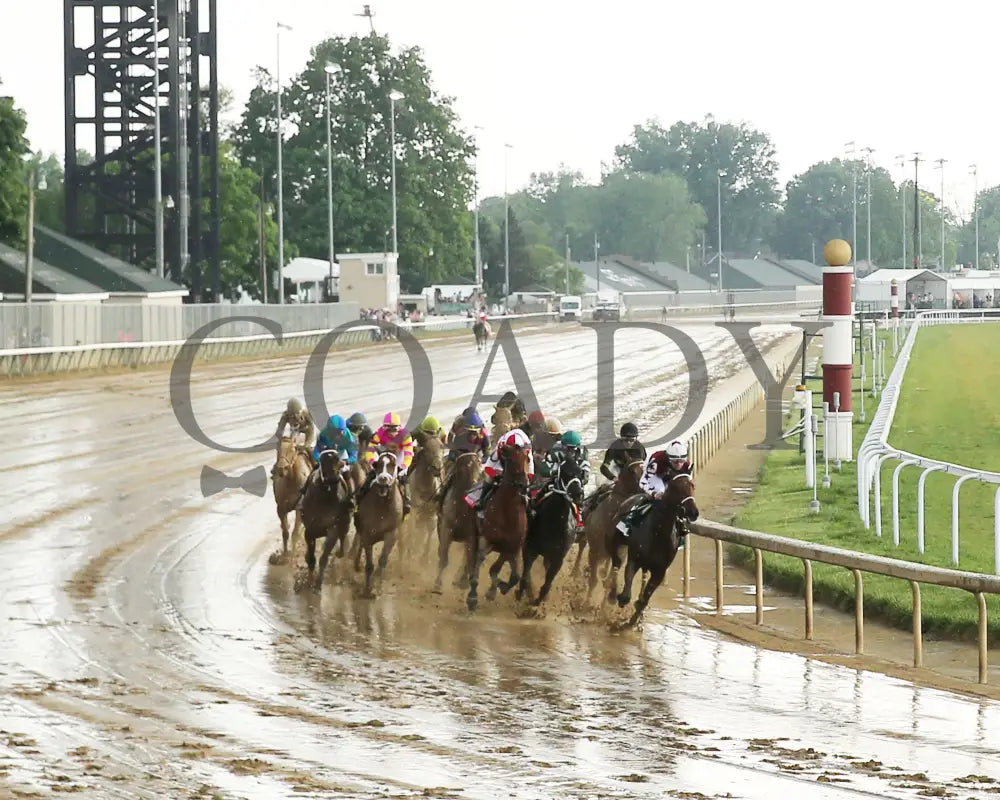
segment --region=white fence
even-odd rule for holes
[[[917,488],[917,548],[923,554],[925,543],[924,511],[925,482],[931,473],[942,472],[956,476],[951,503],[951,558],[954,565],[959,565],[959,497],[961,486],[970,479],[998,486],[994,499],[994,566],[996,574],[1000,574],[1000,473],[976,469],[912,453],[890,446],[888,439],[907,365],[919,330],[927,325],[1000,322],[1000,310],[977,309],[973,310],[926,311],[916,314],[898,356],[898,360],[884,387],[881,400],[870,428],[859,448],[857,458],[857,483],[859,514],[866,528],[871,528],[873,504],[875,534],[882,537],[881,468],[886,461],[895,460],[900,462],[893,471],[891,485],[892,533],[894,545],[899,546],[899,480],[901,471],[909,465],[922,469]]]
[[[798,307],[820,307],[822,303],[822,286],[809,285],[785,290],[756,289],[724,291],[703,291],[695,290],[672,292],[668,291],[652,292],[622,292],[623,302],[628,310],[660,310],[665,309],[669,312],[682,309],[720,309],[733,305],[737,307],[775,306]]]

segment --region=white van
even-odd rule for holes
[[[582,319],[582,301],[580,296],[565,295],[561,298],[559,304],[559,318],[562,322],[571,320],[578,321]]]

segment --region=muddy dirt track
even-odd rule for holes
[[[407,555],[394,554],[377,600],[359,600],[359,578],[345,561],[334,561],[321,594],[293,591],[297,565],[269,566],[279,533],[272,500],[229,489],[204,499],[198,481],[204,464],[232,474],[273,460],[271,455],[219,454],[191,440],[180,429],[168,404],[168,370],[12,384],[0,388],[7,437],[0,467],[0,797],[189,798],[380,797],[504,798],[702,798],[997,797],[1000,792],[1000,714],[994,703],[913,686],[878,674],[751,647],[713,632],[675,608],[679,561],[638,632],[610,634],[611,613],[584,608],[567,568],[539,617],[523,614],[509,595],[470,616],[449,578],[442,596],[429,592],[435,569],[412,538]],[[209,435],[228,446],[246,446],[267,438],[288,395],[301,395],[305,358],[196,366],[193,393],[198,420]],[[518,336],[542,408],[584,432],[594,426],[594,335],[579,330]],[[616,425],[633,416],[644,430],[677,414],[688,390],[677,351],[652,334],[618,334]],[[326,370],[326,388],[334,411],[378,413],[410,406],[410,371],[397,346],[335,353]],[[447,420],[468,403],[484,362],[468,338],[428,344],[436,384],[432,411]],[[692,326],[717,381],[745,365],[728,333]],[[486,391],[500,393],[511,383],[499,357]],[[757,341],[779,341],[788,330],[775,327]]]

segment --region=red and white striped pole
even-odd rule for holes
[[[898,326],[899,310],[898,284],[896,279],[892,279],[890,283],[890,302],[892,325],[894,327]]]
[[[824,441],[824,447],[830,446],[829,456],[831,460],[848,461],[853,460],[853,439],[852,434],[853,418],[852,401],[853,379],[853,328],[854,308],[852,293],[854,268],[850,265],[851,247],[845,240],[835,239],[827,242],[823,252],[829,266],[823,267],[823,309],[821,320],[829,324],[822,329],[823,353],[823,399],[829,424],[826,429],[830,434],[830,442]],[[835,402],[834,393],[838,393],[839,407]]]

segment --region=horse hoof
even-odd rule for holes
[[[433,587],[431,591],[434,594],[439,594],[437,595],[443,594],[443,590],[441,585],[436,583]]]
[[[523,592],[519,587],[515,592],[514,597],[516,601],[520,601],[522,598],[524,593]]]
[[[485,595],[486,600],[491,602],[496,599],[496,590],[489,590]]]
[[[470,612],[476,612],[478,605],[478,601],[474,598],[470,598],[472,599],[467,599],[467,607]]]
[[[630,602],[630,598],[623,594],[618,596],[617,601],[619,607],[624,608]]]

